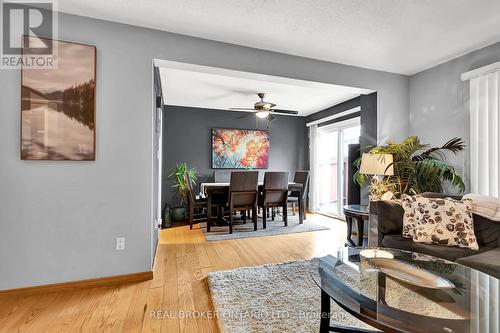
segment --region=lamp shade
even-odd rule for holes
[[[363,153],[362,156],[360,169],[360,173],[364,174],[373,175],[382,175],[387,176],[394,175],[393,158],[392,154],[377,154]]]

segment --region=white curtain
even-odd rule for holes
[[[315,212],[319,210],[318,203],[318,188],[319,190],[318,182],[319,184],[318,175],[319,175],[318,168],[318,155],[318,125],[314,124],[309,127],[309,147],[310,157],[309,161],[310,165],[310,181],[309,202],[309,206],[311,211]]]
[[[500,139],[499,135],[500,125],[500,110],[499,106],[500,90],[500,72],[496,71],[477,76],[470,79],[470,168],[471,192],[489,196],[499,197],[500,182],[499,175],[499,159]],[[493,278],[489,278],[474,272],[471,277],[476,286],[472,291],[472,302],[471,307],[474,312],[484,316],[483,320],[476,318],[471,321],[471,332],[478,332],[487,333],[500,332],[500,311],[499,302],[500,292],[499,281]]]

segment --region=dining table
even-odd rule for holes
[[[206,197],[207,201],[207,232],[210,232],[211,227],[212,223],[212,203],[216,197],[223,198],[227,198],[229,193],[230,183],[228,182],[206,182],[200,184],[200,190],[202,194]],[[304,188],[303,184],[294,182],[288,182],[288,190],[291,192],[299,192],[299,198],[298,203],[299,207],[299,223],[302,224],[305,219],[305,203],[303,199],[303,194]],[[258,182],[258,188],[259,194],[263,189],[263,182]]]

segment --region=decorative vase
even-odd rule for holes
[[[185,208],[183,207],[176,207],[172,209],[172,220],[176,221],[180,221],[185,220]]]
[[[162,210],[162,229],[168,228],[171,227],[172,222],[171,217],[171,209],[167,202],[165,203]]]

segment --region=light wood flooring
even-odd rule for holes
[[[306,222],[316,219],[328,219],[334,226],[333,230],[213,242],[206,242],[201,230],[195,225],[191,231],[188,225],[161,230],[154,271],[154,279],[145,282],[109,287],[102,287],[32,296],[0,296],[0,332],[169,332],[219,332],[216,321],[213,317],[213,307],[210,299],[206,277],[209,272],[270,263],[275,263],[298,259],[307,259],[344,244],[346,227],[344,222],[319,215],[308,215]]]

